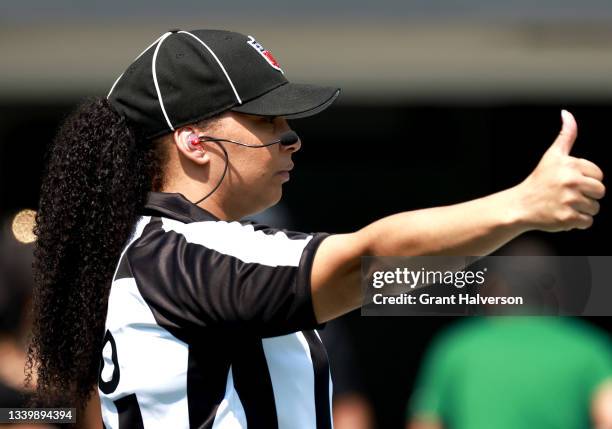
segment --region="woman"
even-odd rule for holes
[[[604,191],[601,172],[595,164],[568,156],[577,132],[572,115],[564,112],[564,128],[533,173],[522,183],[510,189],[466,203],[397,214],[375,222],[354,233],[333,235],[293,233],[239,220],[278,202],[293,165],[291,157],[302,145],[285,120],[316,114],[336,100],[338,89],[288,83],[277,60],[252,37],[230,32],[205,30],[187,31],[168,31],[142,52],[117,80],[106,99],[96,99],[80,107],[61,127],[50,155],[37,218],[35,329],[29,352],[31,370],[37,371],[39,396],[82,407],[98,390],[105,427],[329,428],[331,385],[325,353],[314,328],[361,305],[360,258],[365,255],[485,255],[530,228],[551,231],[590,227]]]

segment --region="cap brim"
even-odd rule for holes
[[[331,105],[339,95],[341,89],[330,87],[325,87],[306,84],[286,83],[268,92],[261,96],[230,109],[242,113],[265,116],[280,116],[289,119],[293,119],[302,118],[314,115],[322,111]]]

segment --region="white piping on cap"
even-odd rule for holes
[[[164,36],[162,35],[141,52],[132,62],[134,62],[137,60],[154,45]],[[107,96],[107,100],[109,98],[112,92],[119,81],[124,74],[123,72],[115,81],[112,86]]]
[[[156,72],[156,60],[159,49],[161,45],[166,38],[172,34],[171,32],[166,32],[160,39],[157,45],[153,56],[152,63],[152,69],[153,79],[157,94],[159,103],[164,116],[170,129],[174,132],[174,128],[171,123],[165,109],[162,96],[159,87]]]
[[[201,44],[206,48],[216,61],[223,72],[232,89],[239,104],[243,104],[242,103],[241,99],[234,85],[225,68],[219,59],[209,46],[196,36],[190,32],[181,30],[179,33],[187,34],[194,38]]]

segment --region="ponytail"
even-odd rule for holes
[[[83,408],[97,383],[108,297],[113,274],[121,251],[144,205],[148,191],[161,189],[163,181],[162,169],[165,161],[165,152],[161,141],[153,142],[138,137],[125,121],[104,98],[96,98],[83,103],[62,124],[52,146],[42,184],[39,209],[36,217],[34,263],[33,327],[26,368],[26,384],[36,379],[36,404]]]

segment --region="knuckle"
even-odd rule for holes
[[[580,165],[580,160],[574,157],[568,156],[563,159],[563,163],[564,165],[573,169],[578,168]]]
[[[574,204],[578,203],[580,199],[578,193],[573,190],[569,190],[571,191],[564,192],[561,197],[561,202],[563,205],[572,207]]]
[[[572,170],[568,170],[570,171],[565,171],[560,175],[560,179],[559,179],[561,184],[566,187],[577,187],[580,181],[580,178],[576,172]]]
[[[570,209],[569,209],[561,211],[557,215],[557,221],[563,224],[568,224],[574,222],[576,218],[576,215],[574,211]]]

